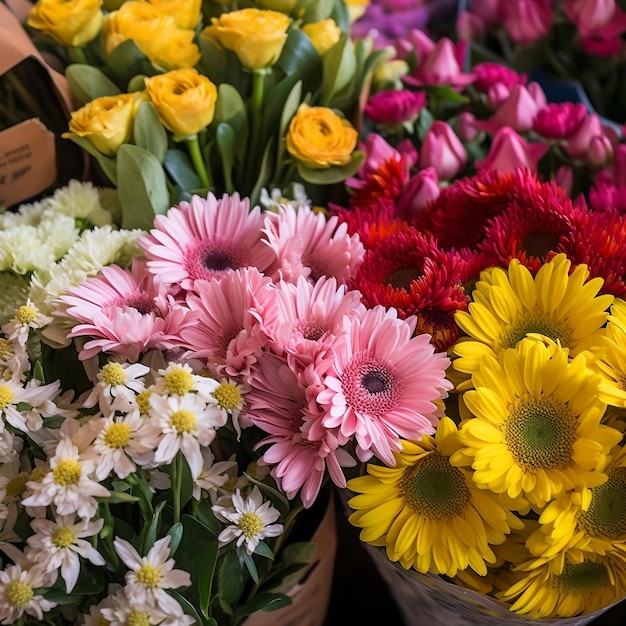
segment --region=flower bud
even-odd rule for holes
[[[333,47],[339,40],[342,32],[333,19],[329,18],[324,20],[303,25],[301,29],[311,40],[318,54],[322,55]]]
[[[551,30],[554,18],[551,0],[517,0],[513,2],[509,1],[503,3],[504,15],[504,25],[508,34],[514,42],[521,44],[532,43],[547,35]]]
[[[415,92],[408,90],[388,90],[377,93],[370,97],[364,108],[365,115],[374,121],[380,123],[389,123],[398,124],[407,121],[413,120],[426,105],[426,96],[424,92]]]
[[[401,219],[410,221],[421,209],[439,197],[440,193],[440,189],[438,177],[435,168],[428,167],[419,171],[416,175],[412,177],[404,188],[396,204],[397,216]]]
[[[548,148],[548,144],[540,143],[528,143],[513,129],[509,127],[502,127],[495,135],[487,157],[482,161],[477,163],[479,170],[491,169],[504,173],[513,172],[519,168],[528,168],[533,172],[537,172],[537,164]]]

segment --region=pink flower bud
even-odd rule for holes
[[[561,5],[563,10],[569,18],[576,26],[581,36],[585,37],[606,26],[611,20],[614,14],[616,7],[615,0],[562,0]]]
[[[621,144],[621,143],[614,146],[613,159],[613,166],[614,178],[617,184],[626,187],[626,144]]]
[[[476,118],[471,112],[467,111],[459,114],[458,119],[458,133],[463,142],[471,142],[477,137],[480,131],[476,124]]]
[[[609,182],[599,182],[590,188],[589,193],[589,203],[591,208],[596,211],[601,211],[608,208],[616,208],[622,213],[626,212],[626,186],[616,184]]]
[[[488,103],[492,109],[497,109],[510,95],[510,88],[505,85],[504,83],[498,82],[489,87],[487,93],[487,97]]]
[[[580,127],[587,115],[587,110],[582,103],[562,102],[564,103],[549,103],[538,111],[533,122],[533,130],[544,137],[552,139],[561,139],[569,137]]]
[[[364,114],[375,122],[382,123],[400,123],[412,120],[417,116],[419,112],[426,104],[426,96],[424,92],[417,92],[406,90],[389,90],[380,92],[370,97],[364,109]]]
[[[604,165],[611,157],[613,152],[613,148],[609,139],[604,135],[597,135],[592,138],[587,153],[587,157],[590,163],[597,165]]]
[[[439,181],[435,168],[428,167],[419,171],[416,175],[412,177],[404,188],[396,204],[397,215],[400,219],[411,220],[420,210],[439,196],[440,192]]]
[[[479,17],[485,24],[489,26],[500,23],[503,18],[503,11],[502,6],[511,0],[472,0],[471,5],[471,9],[472,13]]]
[[[526,75],[518,72],[504,65],[494,62],[484,62],[476,65],[471,69],[475,77],[474,85],[479,91],[487,92],[493,86],[497,84],[503,84],[510,91],[515,85],[520,84],[525,85],[527,81]]]
[[[440,180],[450,180],[464,168],[467,161],[467,153],[462,143],[451,127],[445,122],[437,120],[431,126],[424,137],[418,161],[418,167],[421,169],[433,166]]]
[[[532,128],[534,118],[540,107],[526,87],[522,85],[515,85],[512,89],[509,96],[499,107],[493,116],[485,121],[480,121],[476,123],[477,127],[487,132],[494,133],[500,128],[504,126],[509,126],[519,132],[523,132]]]
[[[568,195],[570,195],[573,188],[573,184],[574,176],[572,168],[568,166],[562,165],[556,170],[554,177],[556,183],[567,192]]]
[[[574,158],[585,158],[593,138],[597,136],[603,137],[605,135],[598,115],[594,113],[586,116],[579,127],[568,139],[564,148],[565,152],[570,156]]]
[[[465,74],[462,69],[467,48],[467,42],[460,42],[455,45],[449,38],[443,37],[437,41],[433,50],[422,59],[418,56],[418,65],[413,75],[403,77],[407,83],[418,85],[429,84],[444,84],[454,86],[463,86],[472,83],[475,77],[471,73]]]
[[[528,168],[533,172],[537,172],[537,164],[548,148],[548,144],[540,143],[528,143],[513,129],[509,127],[502,127],[495,135],[487,157],[482,161],[477,163],[477,167],[481,170],[490,169],[505,173],[514,171],[519,168]]]
[[[504,26],[512,40],[521,44],[535,42],[548,34],[552,27],[554,16],[551,0],[517,0],[513,2],[509,0],[503,3],[504,17]]]
[[[464,39],[472,41],[481,41],[485,36],[487,30],[487,26],[483,20],[478,16],[465,10],[458,15],[455,26],[456,34],[459,39]]]

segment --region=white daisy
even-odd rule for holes
[[[244,498],[238,488],[231,498],[225,497],[220,499],[218,504],[213,505],[212,509],[218,519],[226,523],[231,523],[217,536],[221,547],[236,539],[236,545],[240,546],[245,543],[246,552],[251,555],[255,550],[259,542],[266,538],[279,536],[283,531],[283,524],[273,524],[280,516],[280,512],[268,501],[264,501],[262,495],[256,484],[249,496]]]
[[[29,336],[31,329],[39,329],[47,325],[52,321],[52,317],[43,315],[30,299],[27,299],[26,304],[23,304],[17,308],[12,318],[5,324],[1,328],[7,339],[12,340],[17,340],[21,345],[25,346]]]
[[[24,432],[37,431],[42,427],[43,417],[50,417],[56,414],[56,407],[52,401],[56,396],[60,388],[59,380],[43,386],[37,379],[33,379],[22,385],[12,380],[0,381],[0,417],[17,429]],[[27,405],[24,409],[18,411],[18,405]],[[0,418],[0,431],[4,426],[4,422]]]
[[[55,505],[57,513],[61,515],[76,513],[81,517],[92,517],[96,512],[98,505],[95,497],[109,497],[109,491],[102,485],[92,480],[89,476],[93,470],[94,464],[92,460],[84,460],[80,457],[77,447],[65,436],[58,444],[55,455],[50,459],[50,470],[43,478],[41,482],[29,481],[26,486],[33,492],[21,502],[25,506],[46,506],[51,504]]]
[[[182,609],[176,600],[166,592],[166,589],[174,589],[191,585],[191,578],[189,573],[179,569],[174,569],[175,561],[170,556],[169,546],[171,538],[167,536],[155,542],[146,556],[141,557],[135,548],[128,542],[118,537],[114,541],[114,547],[120,558],[129,569],[125,577],[126,585],[125,592],[127,597],[133,606],[141,606],[158,607],[169,615],[182,615]]]
[[[120,363],[112,361],[102,366],[97,375],[97,382],[89,394],[83,401],[83,405],[88,408],[93,407],[97,402],[103,414],[108,415],[116,411],[127,411],[136,406],[135,396],[145,390],[145,381],[143,377],[150,372],[149,368],[139,363]]]
[[[56,603],[47,600],[41,595],[35,593],[36,589],[47,587],[51,584],[50,578],[40,566],[33,565],[27,568],[17,564],[8,564],[0,574],[0,623],[5,624],[12,624],[22,617],[25,613],[42,621],[44,614],[56,606]]]
[[[159,440],[154,459],[157,464],[169,464],[180,449],[186,460],[193,476],[197,476],[201,471],[203,463],[200,446],[207,446],[214,440],[216,429],[226,424],[226,414],[215,406],[209,405],[197,395],[193,394],[165,397],[154,394],[151,398],[151,405],[147,430],[148,436],[158,436]]]
[[[210,448],[206,447],[201,449],[203,464],[201,472],[194,478],[193,491],[193,496],[196,500],[200,500],[202,495],[202,489],[207,492],[212,502],[215,502],[218,496],[217,490],[225,484],[230,478],[229,472],[237,469],[237,462],[234,460],[216,462],[213,454]]]
[[[284,194],[280,188],[274,188],[269,191],[266,188],[262,188],[260,196],[260,202],[265,210],[277,212],[280,205],[288,204],[296,208],[303,206],[311,207],[311,200],[307,197],[305,187],[300,183],[294,183],[291,187],[291,193],[286,195],[292,195],[292,200]]]
[[[30,361],[27,353],[23,345],[16,341],[12,341],[0,336],[0,380],[11,380],[19,382],[24,380],[31,367]]]
[[[79,556],[100,567],[105,564],[105,560],[99,552],[84,538],[99,534],[105,520],[101,519],[92,520],[86,519],[75,522],[75,515],[67,515],[57,516],[54,522],[44,518],[36,518],[31,520],[30,525],[34,533],[27,540],[26,556],[35,563],[39,564],[48,572],[54,572],[60,568],[61,576],[65,582],[66,592],[70,594],[77,582],[81,567]]]
[[[212,378],[195,374],[190,365],[186,363],[182,363],[170,362],[165,369],[158,370],[154,385],[154,391],[162,395],[183,395],[187,393],[195,393],[206,402],[210,401],[215,402],[211,394],[219,385],[218,381]]]

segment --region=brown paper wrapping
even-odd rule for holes
[[[311,540],[317,543],[317,549],[311,564],[303,575],[303,582],[294,586],[289,593],[293,600],[292,604],[277,610],[268,612],[261,611],[254,614],[247,619],[244,626],[323,626],[326,619],[331,593],[337,543],[334,499],[331,493],[329,504],[323,519]]]

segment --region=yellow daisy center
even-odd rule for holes
[[[28,475],[21,475],[13,478],[7,483],[6,492],[7,497],[14,497],[21,496],[25,488],[26,484],[30,478]]]
[[[516,320],[514,324],[504,330],[501,337],[501,343],[503,348],[513,348],[525,337],[530,333],[534,333],[541,334],[553,340],[559,340],[564,347],[568,346],[571,340],[571,333],[563,324],[547,317],[544,313],[538,311],[529,313]]]
[[[67,527],[60,527],[55,530],[52,535],[52,543],[57,547],[62,548],[66,548],[73,544],[76,538],[75,534],[71,528]]]
[[[576,421],[567,408],[547,397],[533,397],[518,400],[512,408],[504,424],[505,432],[505,441],[516,463],[527,470],[548,469],[565,469],[571,462],[572,447],[576,439]]]
[[[191,391],[194,387],[194,379],[191,373],[184,369],[177,369],[167,372],[164,376],[164,382],[167,389],[168,393],[173,394],[182,395]]]
[[[405,471],[399,485],[404,499],[411,508],[416,512],[427,518],[434,519],[447,519],[460,514],[463,510],[470,498],[470,493],[461,470],[451,465],[448,458],[436,453],[431,453],[423,458],[415,465]]]
[[[194,412],[184,409],[173,412],[171,418],[171,423],[177,432],[178,434],[189,433],[195,429],[197,422],[197,418]]]
[[[35,319],[37,315],[38,311],[34,306],[24,305],[19,307],[16,313],[15,317],[16,321],[22,324],[28,324],[32,323]]]
[[[231,477],[222,485],[222,489],[228,492],[233,493],[235,492],[236,484],[237,480],[236,477]]]
[[[607,481],[603,484],[593,489],[591,502],[587,511],[582,512],[578,520],[579,526],[588,534],[595,537],[604,537],[610,539],[617,539],[626,535],[626,468],[617,468],[611,472]]]
[[[561,574],[553,578],[553,585],[562,593],[566,593],[578,595],[595,591],[605,588],[611,585],[609,575],[605,565],[600,562],[586,561],[579,563],[566,563]]]
[[[12,344],[9,340],[2,338],[0,338],[0,358],[1,358],[5,357],[12,353]]]
[[[57,485],[66,486],[77,485],[81,477],[82,471],[80,463],[73,459],[64,459],[59,462],[53,470],[53,475],[54,481]]]
[[[264,525],[260,517],[255,512],[246,512],[241,517],[238,523],[238,527],[247,538],[254,538],[260,533]]]
[[[4,385],[0,387],[0,410],[4,410],[11,404],[12,404],[15,398],[13,393],[10,387]]]
[[[50,468],[46,467],[35,467],[28,478],[29,481],[37,482],[38,483],[42,481],[44,477],[48,474]]]
[[[111,622],[105,618],[101,616],[97,617],[94,623],[94,626],[108,626],[112,623]]]
[[[118,363],[108,363],[103,366],[100,373],[102,382],[108,385],[115,386],[124,385],[126,382],[126,372],[122,365]]]
[[[222,383],[219,387],[214,390],[212,394],[217,401],[220,407],[229,412],[231,412],[240,407],[242,403],[242,396],[236,384],[228,383]]]
[[[108,428],[103,438],[104,444],[110,448],[122,448],[128,445],[131,434],[131,427],[124,423],[112,423]]]
[[[160,570],[156,567],[150,564],[146,564],[139,568],[136,574],[137,580],[139,583],[143,584],[148,587],[153,588],[157,587],[161,579],[161,574]]]
[[[126,622],[128,626],[150,626],[150,618],[149,613],[145,611],[141,611],[134,609],[128,614]]]
[[[145,390],[137,395],[135,399],[140,412],[143,415],[147,414],[151,407],[150,400],[151,390]]]
[[[13,580],[6,585],[5,592],[5,596],[9,604],[19,609],[25,608],[32,598],[34,594],[32,586],[25,581],[19,580]]]

